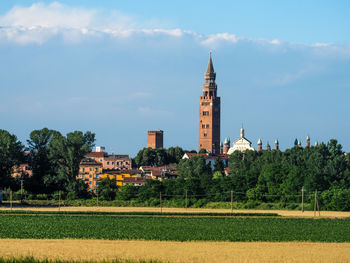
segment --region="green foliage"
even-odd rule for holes
[[[99,183],[98,188],[98,192],[99,196],[102,200],[106,200],[110,201],[115,199],[117,191],[116,180],[114,179],[111,180],[108,176],[101,181]]]
[[[161,240],[188,241],[197,240],[210,241],[272,241],[277,242],[294,241],[329,242],[350,242],[350,219],[312,219],[269,217],[236,217],[228,218],[212,217],[208,218],[202,217],[189,217],[129,216],[71,215],[17,215],[13,214],[9,215],[2,214],[0,224],[0,238],[51,239],[75,238],[80,239],[107,239],[111,240],[122,239]]]
[[[184,151],[179,147],[171,147],[167,149],[159,148],[155,149],[149,148],[144,148],[138,152],[137,156],[134,159],[135,164],[138,166],[158,166],[167,165],[173,163],[178,163],[184,155]]]
[[[0,187],[10,187],[15,188],[14,181],[10,175],[12,171],[13,166],[19,164],[24,161],[24,147],[22,143],[18,141],[16,136],[11,134],[7,131],[0,129]]]
[[[126,184],[120,187],[119,188],[117,194],[117,199],[120,200],[128,200],[136,198],[137,192],[137,187],[136,187],[131,184]]]
[[[46,128],[39,130],[35,130],[30,133],[30,138],[27,142],[30,153],[28,160],[33,172],[32,177],[28,178],[25,182],[25,188],[34,193],[34,194],[42,192],[44,190],[46,193],[51,191],[50,186],[43,189],[44,181],[44,177],[52,172],[53,168],[50,164],[50,157],[49,159],[50,150],[49,145],[54,135],[59,132]]]

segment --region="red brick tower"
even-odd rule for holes
[[[209,61],[206,73],[205,74],[205,82],[203,86],[203,94],[200,98],[199,115],[199,141],[198,150],[205,149],[209,152],[215,154],[220,154],[220,97],[217,97],[217,86],[215,82],[216,77],[216,73],[214,71],[211,55],[210,53]]]
[[[162,130],[159,130],[155,131],[148,131],[147,143],[147,147],[150,148],[156,149],[157,148],[163,148],[163,132]]]

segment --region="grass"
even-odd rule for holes
[[[45,239],[62,239],[66,238],[85,239],[101,239],[116,240],[120,239],[190,241],[271,241],[275,242],[290,241],[333,242],[350,242],[350,219],[318,219],[269,217],[265,218],[253,217],[222,218],[218,217],[209,218],[193,217],[175,217],[109,216],[83,215],[79,216],[65,215],[43,215],[39,214],[31,215],[11,215],[1,214],[0,219],[0,238]]]
[[[127,259],[131,262],[161,262],[196,262],[225,263],[231,262],[240,263],[257,263],[264,262],[277,263],[297,262],[295,263],[307,262],[311,263],[322,262],[343,263],[350,262],[350,243],[320,243],[298,242],[222,242],[184,242],[160,241],[92,240],[76,240],[72,239],[58,240],[8,239],[0,239],[0,255],[5,258],[11,258],[20,259],[27,256],[31,256],[38,260],[43,260],[47,259],[51,260],[55,263],[57,259],[61,262],[113,262],[117,258],[122,262]],[[26,263],[21,260],[20,263]]]

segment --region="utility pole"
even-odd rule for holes
[[[233,211],[233,190],[231,190],[231,214]]]
[[[24,177],[23,179],[24,176],[22,171],[21,177],[21,181],[20,179],[21,183],[21,205],[23,202],[23,185]]]
[[[59,191],[59,203],[58,201],[59,211],[60,211],[61,195],[61,191]]]
[[[314,205],[314,216],[316,216],[317,201],[317,190],[315,190],[315,194]]]
[[[302,212],[304,212],[304,185],[302,188]]]
[[[96,185],[95,189],[96,189],[97,203],[97,208],[99,205],[99,196],[97,184]],[[97,182],[96,181],[96,183],[97,183]]]
[[[160,213],[162,213],[162,194],[160,191]]]
[[[12,190],[10,190],[10,208],[12,211]]]
[[[188,199],[187,192],[187,188],[185,191],[185,206],[186,210],[188,206]]]

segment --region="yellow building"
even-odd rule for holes
[[[102,164],[97,162],[94,160],[92,160],[85,159],[81,161],[79,169],[79,173],[77,177],[79,179],[83,180],[88,186],[90,191],[95,191],[98,185],[98,182],[100,178],[100,176],[103,170],[102,168]]]
[[[134,170],[118,171],[105,171],[100,175],[100,179],[102,180],[107,177],[112,180],[116,180],[116,185],[119,186],[120,186],[124,185],[126,181],[130,182],[131,183],[134,181],[139,183],[143,180],[138,179],[134,180],[130,180],[129,178],[144,178],[143,172],[137,169],[132,169]]]

